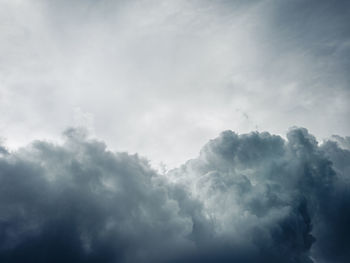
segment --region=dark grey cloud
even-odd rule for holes
[[[314,137],[305,129],[293,128],[287,135],[288,140],[266,133],[255,133],[240,135],[230,131],[223,132],[220,137],[211,141],[202,149],[199,158],[189,161],[180,168],[170,172],[177,182],[190,187],[190,191],[204,204],[204,208],[216,221],[216,234],[235,244],[243,244],[258,252],[259,257],[250,251],[249,255],[253,258],[250,262],[260,262],[266,258],[268,262],[314,262],[346,262],[350,259],[347,247],[350,241],[348,222],[350,213],[349,204],[349,151],[341,148],[334,142],[328,141],[320,146]]]
[[[148,161],[138,156],[109,151],[103,142],[89,139],[83,130],[69,129],[64,133],[65,141],[61,144],[53,144],[43,141],[35,141],[29,146],[14,152],[1,148],[0,171],[0,262],[20,262],[347,262],[350,258],[348,250],[350,231],[348,224],[350,217],[350,189],[349,168],[350,152],[332,139],[321,144],[304,128],[292,128],[285,139],[265,132],[239,135],[228,130],[203,147],[198,158],[192,160],[165,175],[160,175],[149,167]],[[335,137],[340,141],[347,138]]]
[[[86,141],[82,132],[70,130],[65,133],[66,141],[64,145],[59,146],[39,141],[33,143],[30,147],[2,158],[0,163],[1,183],[1,207],[0,262],[7,262],[158,262],[167,253],[171,254],[191,247],[191,241],[186,240],[186,235],[190,234],[192,225],[191,213],[195,213],[195,207],[188,212],[181,214],[182,209],[177,201],[170,196],[170,186],[165,186],[155,172],[151,170],[147,162],[136,155],[131,156],[125,153],[115,154],[107,151],[103,143],[95,141]],[[181,198],[181,194],[174,187],[173,194]],[[188,207],[191,201],[182,196]]]

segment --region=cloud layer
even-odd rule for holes
[[[142,154],[156,163],[163,161],[173,169],[196,154],[199,148],[222,131],[229,129],[244,133],[255,130],[284,134],[291,125],[306,127],[320,140],[335,134],[350,134],[350,122],[346,121],[350,113],[350,73],[350,0],[306,0],[281,1],[277,0],[175,0],[77,0],[73,1],[61,0],[0,0],[0,116],[0,134],[6,137],[9,147],[16,149],[35,139],[57,139],[66,127],[81,125],[88,126],[112,148]]]
[[[265,132],[239,135],[231,131],[226,131],[203,147],[198,158],[190,160],[184,165],[165,174],[161,174],[151,169],[147,161],[139,156],[109,151],[103,142],[90,139],[81,129],[69,129],[64,133],[65,139],[63,144],[53,144],[43,141],[35,141],[29,146],[14,152],[8,152],[4,146],[0,148],[0,261],[9,263],[20,262],[288,262],[349,262],[350,229],[348,225],[350,218],[350,164],[349,138],[335,137],[321,145],[304,128],[293,128],[287,135],[287,140]]]

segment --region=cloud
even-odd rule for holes
[[[350,152],[331,140],[321,144],[304,128],[292,128],[285,139],[265,132],[239,135],[231,131],[226,131],[203,147],[198,158],[190,160],[185,164],[162,175],[151,169],[147,161],[138,155],[110,152],[103,142],[89,138],[83,129],[69,129],[64,133],[65,139],[61,145],[38,140],[14,152],[1,147],[0,172],[0,262],[20,262],[288,262],[346,262],[350,257],[346,246],[350,243],[348,222],[350,218],[349,169]]]
[[[215,220],[215,234],[228,243],[231,249],[240,251],[239,246],[251,248],[248,254],[254,258],[246,262],[261,262],[265,259],[269,262],[311,262],[312,258],[317,262],[346,262],[350,257],[345,245],[349,243],[349,228],[346,223],[349,219],[349,157],[350,152],[329,141],[321,145],[304,128],[292,128],[287,135],[287,141],[278,136],[267,133],[254,133],[239,135],[231,131],[224,132],[217,138],[209,142],[202,150],[198,158],[189,161],[180,168],[169,172],[176,182],[185,186],[203,203],[204,209]]]
[[[146,161],[136,155],[131,156],[125,153],[114,153],[107,151],[104,143],[86,140],[84,133],[78,130],[69,130],[65,132],[66,140],[63,145],[52,145],[46,142],[36,141],[31,146],[3,158],[0,163],[1,179],[1,243],[0,262],[76,262],[141,262],[159,261],[165,250],[170,256],[174,247],[178,251],[192,246],[185,238],[191,232],[192,220],[188,214],[181,215],[179,203],[170,197],[170,186],[166,186],[155,172],[151,169]],[[177,189],[173,189],[175,195]]]
[[[223,130],[230,129],[243,133],[258,128],[282,135],[291,125],[306,126],[320,139],[335,134],[349,134],[350,122],[346,121],[350,113],[349,67],[350,61],[349,1],[300,0],[288,1],[264,0],[237,1],[139,0],[130,1],[92,0],[34,0],[0,0],[0,86],[0,113],[2,117],[0,133],[6,137],[11,148],[20,147],[37,138],[55,139],[59,137],[59,131],[83,121],[85,125],[91,125],[97,136],[107,142],[109,147],[140,153],[155,162],[164,162],[173,169],[193,156],[203,144]],[[85,116],[76,116],[78,107]]]

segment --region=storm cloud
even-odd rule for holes
[[[16,151],[9,151],[4,147],[0,147],[0,261],[9,263],[20,262],[278,262],[349,262],[350,229],[348,225],[350,218],[350,152],[347,146],[348,138],[336,136],[320,144],[305,128],[292,128],[287,135],[287,139],[266,132],[242,134],[226,131],[203,147],[198,157],[188,161],[180,167],[163,174],[152,169],[147,160],[139,156],[121,152],[113,152],[101,141],[90,138],[83,129],[70,129],[64,132],[64,141],[60,144],[43,141],[36,141]]]

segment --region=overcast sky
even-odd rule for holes
[[[105,141],[112,150],[138,152],[156,164],[162,161],[172,168],[191,158],[196,157],[201,146],[224,130],[230,129],[240,133],[259,130],[283,135],[293,125],[307,127],[319,140],[335,134],[349,135],[350,95],[350,50],[349,1],[275,1],[179,0],[175,1],[149,0],[122,1],[102,0],[0,0],[0,135],[10,149],[25,145],[34,139],[60,140],[62,131],[71,126],[86,126],[91,134]]]
[[[61,0],[0,0],[0,262],[13,263],[149,263],[219,263],[341,263],[350,262],[350,85],[350,1],[301,0]]]

